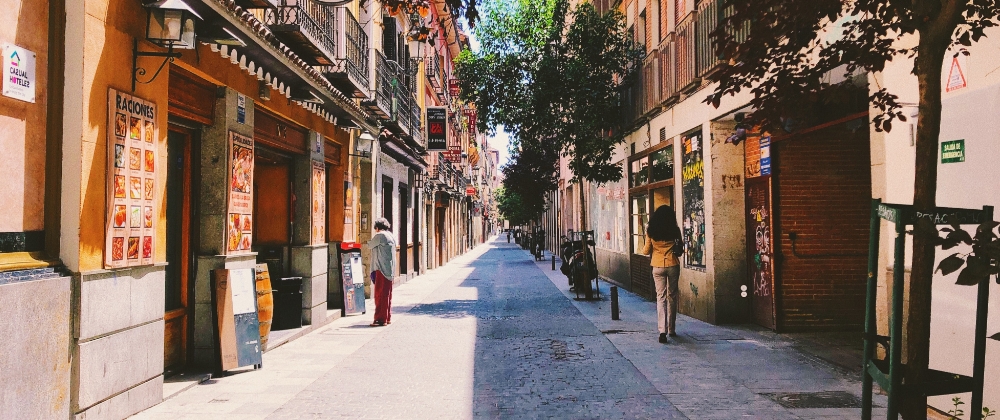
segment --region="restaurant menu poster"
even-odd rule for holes
[[[324,162],[312,161],[312,227],[311,244],[316,245],[326,243],[326,231],[325,220],[326,216],[325,207],[325,195],[326,183],[325,166]]]
[[[155,103],[109,88],[109,104],[107,138],[108,151],[106,230],[104,257],[104,268],[118,268],[153,264],[156,219],[154,212],[160,199],[157,183],[157,130],[155,120]]]
[[[251,252],[253,219],[252,208],[253,203],[254,145],[253,138],[229,131],[229,187],[227,213],[226,252],[229,255]]]

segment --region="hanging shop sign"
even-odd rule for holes
[[[156,218],[153,213],[161,199],[157,185],[157,158],[155,116],[156,115],[154,103],[109,88],[108,152],[106,233],[103,265],[107,268],[118,268],[153,264]]]
[[[326,214],[325,209],[325,181],[326,177],[325,170],[325,163],[314,161],[312,163],[312,229],[311,244],[316,245],[325,243],[326,230],[325,223]]]
[[[427,125],[428,129],[427,138],[427,150],[432,151],[442,151],[447,150],[447,109],[443,107],[427,107]]]
[[[959,163],[965,161],[965,148],[964,139],[947,141],[941,143],[941,164],[950,163]]]
[[[460,92],[460,88],[457,79],[451,78],[453,79],[449,79],[448,85],[449,89],[449,94],[454,97],[455,97],[459,96]]]
[[[476,188],[472,185],[467,185],[465,189],[465,191],[466,195],[472,197],[476,195]]]
[[[3,95],[12,98],[32,103],[35,103],[35,90],[36,74],[35,70],[36,54],[29,50],[10,44],[4,44],[3,51]]]
[[[227,218],[226,253],[230,255],[250,252],[252,241],[253,211],[254,144],[253,138],[229,131],[229,186]]]
[[[476,133],[477,113],[476,109],[466,109],[464,112],[468,122],[469,132],[473,134]]]
[[[462,156],[461,155],[461,146],[449,146],[447,151],[443,153],[445,158],[449,162],[457,164],[461,163]]]

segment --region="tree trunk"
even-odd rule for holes
[[[580,230],[583,231],[589,230],[587,228],[587,208],[585,198],[585,190],[584,192],[585,181],[581,179],[578,184],[579,188],[580,206]]]
[[[932,212],[936,205],[937,169],[937,150],[939,142],[941,111],[941,68],[950,37],[934,36],[933,31],[922,32],[916,60],[916,71],[919,87],[919,112],[915,145],[915,177],[913,203],[915,211]],[[920,383],[926,381],[929,359],[932,283],[936,245],[933,241],[937,235],[936,227],[931,220],[920,220],[914,228],[913,257],[908,296],[909,302],[905,317],[907,321],[903,338],[907,367],[903,381],[908,384]],[[911,395],[901,401],[900,408],[904,419],[927,419],[927,395]]]

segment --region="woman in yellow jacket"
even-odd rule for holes
[[[668,334],[672,337],[676,336],[675,325],[677,306],[678,285],[680,269],[677,256],[682,252],[675,252],[675,244],[680,242],[681,234],[675,218],[674,210],[669,206],[664,205],[657,208],[652,215],[646,229],[647,239],[641,252],[644,255],[651,255],[652,276],[655,284],[657,300],[657,313],[659,336],[659,343],[668,343]]]

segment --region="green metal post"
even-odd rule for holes
[[[870,234],[868,262],[864,346],[862,378],[863,382],[862,401],[862,420],[871,420],[873,402],[872,398],[873,379],[868,370],[874,357],[875,339],[877,332],[876,321],[877,275],[881,219],[878,214],[878,208],[881,203],[881,199],[873,199],[871,203]]]
[[[971,420],[980,420],[982,416],[983,397],[987,324],[990,278],[985,278],[978,286],[975,333],[973,379],[974,384],[971,402]],[[983,210],[986,216],[986,221],[993,221],[993,206],[984,206]]]
[[[898,418],[898,406],[901,377],[902,334],[903,320],[904,267],[906,238],[905,234],[906,224],[904,220],[897,220],[896,225],[896,237],[894,247],[894,256],[891,329],[890,336],[890,353],[889,376],[890,389],[888,391],[887,418],[894,420]]]

